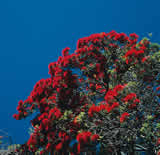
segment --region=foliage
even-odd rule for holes
[[[138,37],[135,33],[130,34],[129,37],[125,34],[112,31],[108,33],[95,34],[78,40],[77,44],[77,48],[74,53],[69,55],[70,48],[66,47],[62,52],[62,56],[59,57],[57,62],[53,62],[49,64],[49,73],[51,77],[47,79],[42,79],[36,83],[33,90],[28,98],[24,102],[20,99],[17,109],[19,113],[12,116],[16,119],[19,120],[28,116],[38,109],[41,112],[31,121],[34,131],[31,135],[30,139],[18,150],[22,152],[26,149],[35,152],[41,149],[41,154],[48,152],[54,152],[65,153],[70,152],[72,155],[89,150],[110,154],[124,153],[135,154],[135,147],[148,151],[149,154],[154,154],[159,146],[160,129],[159,124],[159,114],[160,108],[159,103],[160,93],[159,95],[160,86],[160,57],[159,44],[151,43],[146,37],[137,43]]]

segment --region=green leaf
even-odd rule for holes
[[[160,128],[160,123],[157,123],[156,127],[159,128]]]
[[[152,115],[148,115],[147,118],[148,120],[152,120],[153,118],[153,116]]]
[[[148,127],[148,123],[143,123],[143,127]]]

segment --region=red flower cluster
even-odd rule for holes
[[[47,118],[52,119],[52,117],[54,117],[55,115],[56,119],[57,119],[61,117],[61,111],[56,107],[52,109],[49,111],[49,117]]]
[[[30,150],[35,151],[36,149],[36,147],[35,147],[37,144],[36,136],[35,135],[31,135],[27,143],[29,147]]]
[[[139,46],[137,50],[135,42],[136,44],[137,40],[138,36],[136,35],[130,34],[130,37],[135,39],[133,41],[134,45],[130,48],[131,49],[127,51],[124,57],[126,58],[126,63],[128,64],[133,61],[135,59],[135,60],[136,60],[135,64],[138,63],[138,59],[136,59],[135,58],[142,58],[141,61],[143,62],[149,58],[149,56],[145,57],[142,57],[145,52],[146,48],[149,44],[150,43],[149,41],[145,41],[144,43],[141,42],[137,44]]]
[[[112,90],[110,90],[106,93],[105,98],[105,100],[108,102],[112,101],[114,98],[115,97],[118,95],[116,91]]]
[[[132,98],[136,97],[136,94],[135,93],[132,93],[128,94],[124,99],[123,97],[123,101],[128,102],[128,101],[134,99]]]
[[[120,120],[121,123],[125,121],[123,120],[127,120],[126,119],[129,115],[129,113],[125,112],[121,115]]]
[[[107,104],[101,104],[98,106],[93,105],[89,108],[88,115],[91,117],[93,117],[93,113],[96,112],[100,112],[102,110],[106,110],[108,112],[112,111],[113,109],[119,106],[119,103],[118,102],[114,102],[110,107],[110,104],[106,103]]]
[[[77,147],[78,153],[80,153],[81,145],[83,146],[83,144],[86,144],[90,142],[90,141],[94,141],[93,142],[97,140],[99,137],[99,135],[95,134],[93,136],[91,132],[81,132],[83,133],[79,133],[76,138],[79,143]]]
[[[115,86],[115,87],[112,91],[111,89],[106,93],[105,97],[105,101],[110,102],[114,100],[114,96],[115,98],[118,94],[118,92],[122,91],[125,87],[126,85],[127,84],[123,85],[119,85]]]
[[[67,47],[66,48],[62,50],[62,56],[64,57],[69,55],[69,51],[70,49],[71,48]]]

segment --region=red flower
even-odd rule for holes
[[[136,97],[136,94],[135,93],[131,93],[127,95],[123,100],[126,102],[127,102],[132,99],[134,98],[132,97]]]
[[[106,106],[104,105],[106,104],[102,104],[98,107],[100,107],[100,110],[104,110]]]
[[[76,138],[78,142],[79,141],[81,143],[87,143],[89,140],[90,135],[91,137],[91,132],[81,132],[83,133],[79,133]]]
[[[49,129],[49,125],[50,121],[46,118],[45,117],[42,121],[42,125],[47,131]]]
[[[123,90],[125,86],[118,84],[120,85],[118,85],[113,89],[115,92]]]
[[[79,140],[80,144],[83,140],[83,134],[81,133],[79,133],[76,138],[78,142]]]
[[[136,51],[135,49],[130,49],[132,50],[128,50],[128,53],[127,51],[124,57],[132,56]]]
[[[66,133],[62,131],[59,132],[59,137],[62,138],[64,138],[66,135]]]
[[[85,132],[81,133],[83,134],[83,141],[85,144],[89,142],[89,139],[91,135],[91,132]]]
[[[151,56],[145,56],[147,57],[143,57],[141,61],[144,63],[144,61],[145,61]]]
[[[135,33],[133,33],[129,35],[131,37],[135,39],[137,39],[139,36]]]
[[[136,51],[135,54],[137,57],[139,54],[143,54],[145,52],[142,50],[138,50],[140,51]]]
[[[79,143],[78,142],[77,149],[78,153],[80,153],[81,144]]]
[[[23,101],[21,99],[18,103],[19,106],[22,106],[23,105]]]
[[[96,90],[102,88],[102,86],[97,84],[96,85]]]
[[[13,114],[13,118],[16,118],[14,119],[19,120],[20,116],[19,118],[19,114]]]
[[[50,143],[48,143],[46,147],[46,150],[49,150],[51,148],[52,144]]]
[[[114,99],[115,98],[113,97],[118,95],[116,91],[110,90],[106,93],[105,98],[106,99],[104,100],[109,101]]]
[[[134,101],[134,103],[139,103],[140,101],[137,97]]]
[[[39,121],[45,118],[48,118],[48,113],[46,112],[42,113],[44,114],[40,114],[42,115],[38,117],[38,119]]]
[[[68,71],[64,71],[63,75],[65,79],[66,76],[67,77],[69,72]]]
[[[96,66],[96,71],[99,73],[101,69],[100,67],[101,67],[99,63],[97,63]]]
[[[88,69],[84,66],[80,69],[84,70]]]
[[[105,109],[107,112],[110,112],[112,109],[109,104],[106,104]]]
[[[56,89],[59,94],[61,90],[61,89],[62,88],[58,88]]]
[[[160,138],[158,138],[157,141],[157,145],[159,145],[160,143]]]
[[[55,147],[55,148],[57,151],[61,150],[61,149],[63,145],[63,143],[62,142],[58,143]]]
[[[56,107],[52,109],[51,109],[49,113],[49,116],[47,117],[52,118],[54,116],[56,116],[56,119],[60,118],[61,114],[60,110]]]
[[[35,135],[32,134],[29,139],[27,143],[28,147],[30,144],[35,145],[37,144],[37,141]]]
[[[70,53],[68,52],[70,49],[71,48],[67,47],[66,48],[62,50],[62,55],[63,57],[68,55]]]
[[[94,141],[98,139],[99,137],[99,135],[95,134],[93,136],[92,134],[91,140]]]
[[[129,115],[129,113],[125,112],[121,115],[120,120],[121,123],[125,121],[123,120],[127,120],[126,119]]]
[[[119,103],[118,102],[114,102],[111,107],[113,110],[114,108],[119,106]]]
[[[160,86],[155,89],[158,91],[160,90]]]

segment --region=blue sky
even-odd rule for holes
[[[112,1],[106,0],[59,0],[61,1],[49,0],[45,1],[39,0],[26,0],[28,1],[20,0],[1,0],[0,3],[0,102],[1,106],[0,111],[0,129],[3,129],[11,135],[16,143],[22,144],[29,138],[28,131],[30,121],[34,116],[34,115],[24,120],[16,120],[11,116],[15,113],[17,113],[16,108],[19,100],[25,100],[30,94],[36,82],[43,78],[47,78],[50,77],[48,73],[48,64],[57,60],[60,55],[63,48],[67,47],[71,47],[71,54],[75,50],[77,39],[88,36],[94,33],[107,32],[114,30],[118,32],[123,32],[128,34],[134,32],[138,34],[141,38],[145,36],[150,32],[154,33],[151,41],[160,43],[160,35],[160,12],[159,10],[160,0],[131,0],[133,1],[125,0],[116,0]]]

